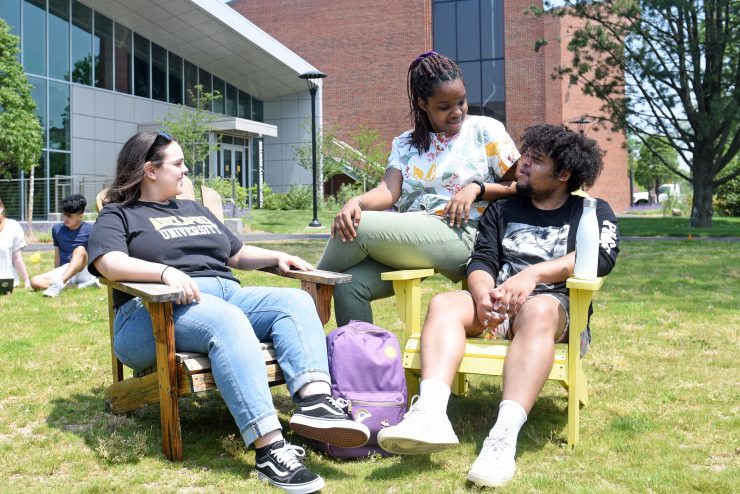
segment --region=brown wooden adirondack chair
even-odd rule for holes
[[[217,389],[211,371],[210,361],[206,355],[194,353],[179,353],[175,351],[174,326],[172,316],[172,303],[178,299],[179,291],[160,283],[135,283],[111,281],[101,278],[108,290],[108,309],[113,383],[106,392],[106,410],[118,414],[130,412],[147,405],[159,403],[162,429],[164,455],[175,461],[182,461],[182,441],[179,414],[179,397],[194,393]],[[141,298],[151,316],[156,348],[156,367],[141,375],[124,378],[123,364],[117,358],[113,350],[113,328],[114,316],[112,302],[112,290],[118,290]],[[334,285],[351,282],[351,275],[316,270],[308,272],[296,271],[282,273],[276,268],[266,268],[265,271],[301,281],[301,288],[313,297],[321,321],[324,325],[331,317],[331,301]],[[284,383],[271,343],[262,344],[263,356],[267,365],[268,383],[274,385]],[[178,197],[194,199],[192,184],[184,190],[190,197]],[[105,191],[100,192],[97,203],[100,210]]]

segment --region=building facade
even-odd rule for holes
[[[316,0],[231,0],[230,6],[279,39],[289,48],[328,74],[324,84],[323,122],[352,145],[351,137],[363,127],[377,130],[390,147],[390,139],[411,127],[406,88],[407,65],[420,53],[433,49],[456,60],[463,69],[471,113],[488,115],[503,121],[517,143],[527,126],[539,123],[566,124],[583,131],[597,140],[606,153],[604,173],[590,193],[608,200],[617,213],[626,210],[630,204],[625,135],[587,124],[575,125],[574,121],[594,120],[581,117],[599,115],[600,103],[564,81],[551,78],[553,68],[570,60],[565,44],[572,29],[572,18],[538,17],[524,12],[534,4],[533,0],[404,0],[375,2]],[[549,42],[545,48],[535,53],[535,42],[541,38]]]
[[[44,217],[57,209],[60,200],[69,193],[83,193],[91,204],[98,191],[108,183],[114,172],[117,154],[124,142],[137,131],[161,128],[161,121],[197,104],[192,95],[197,84],[205,91],[218,91],[222,97],[214,101],[210,110],[217,115],[210,138],[222,140],[219,152],[212,153],[203,165],[187,164],[199,176],[232,178],[243,187],[267,185],[280,192],[293,184],[311,184],[311,173],[297,165],[292,150],[310,140],[305,123],[311,116],[311,100],[305,83],[298,75],[316,68],[220,0],[4,0],[0,1],[0,15],[21,40],[20,60],[31,84],[44,134],[44,151],[35,172],[34,216]],[[9,215],[23,220],[28,191],[24,175],[19,173],[11,180],[0,181],[0,189]],[[322,90],[318,91],[318,117],[320,121]]]

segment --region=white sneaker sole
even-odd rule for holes
[[[510,481],[513,477],[515,472],[515,468],[512,468],[510,472],[504,472],[499,476],[495,477],[490,475],[485,475],[473,472],[471,469],[467,476],[467,480],[479,486],[492,487],[499,487],[504,485]]]
[[[427,438],[423,439],[409,435],[405,435],[398,432],[386,429],[382,430],[378,433],[378,444],[384,450],[391,453],[403,455],[416,454],[429,454],[445,450],[454,447],[460,443],[457,437],[450,437],[443,440],[432,441]]]
[[[325,487],[324,479],[320,477],[313,481],[308,483],[296,485],[292,484],[287,484],[276,482],[260,472],[257,472],[258,476],[258,479],[285,491],[294,494],[308,494],[319,491]]]

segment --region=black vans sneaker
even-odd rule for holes
[[[259,479],[267,482],[287,492],[295,494],[306,494],[318,491],[325,486],[323,479],[306,468],[299,459],[305,456],[305,452],[303,448],[291,445],[282,440],[275,443],[261,455],[256,456],[255,466]]]
[[[364,424],[354,421],[344,410],[348,403],[341,399],[334,399],[328,395],[315,395],[306,398],[300,403],[298,408],[291,418],[290,423],[291,428],[298,434],[304,437],[341,447],[348,448],[360,447],[366,444],[370,436],[370,431]]]

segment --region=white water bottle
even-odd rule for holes
[[[597,276],[599,241],[599,231],[598,222],[596,214],[596,199],[590,198],[585,198],[583,202],[583,212],[578,227],[576,235],[576,257],[574,275],[577,278],[587,280],[595,280]]]

